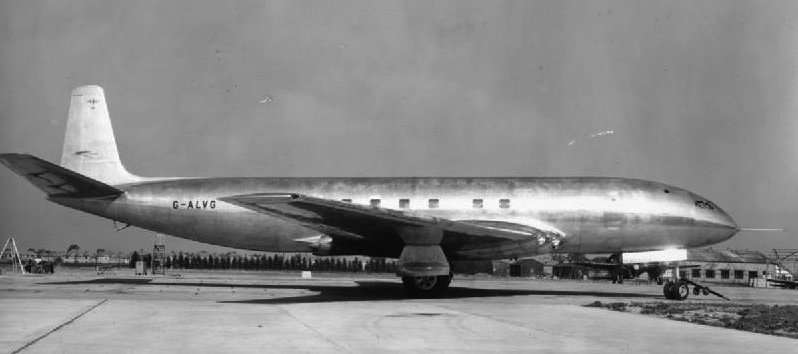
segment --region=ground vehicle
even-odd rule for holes
[[[53,262],[41,260],[43,259],[31,259],[25,264],[24,268],[27,273],[40,274],[54,273],[54,266]]]

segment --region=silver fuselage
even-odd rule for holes
[[[557,252],[602,253],[697,247],[721,242],[733,236],[739,230],[731,217],[717,206],[692,192],[660,183],[633,179],[590,177],[570,178],[212,178],[168,179],[117,186],[126,192],[113,199],[94,199],[50,198],[53,202],[146,229],[210,244],[257,251],[290,252],[312,252],[309,244],[297,240],[317,236],[319,232],[218,200],[226,196],[256,193],[292,193],[369,205],[379,199],[379,207],[405,210],[418,214],[456,220],[490,220],[533,226],[542,222],[563,232],[566,236]],[[388,246],[378,249],[363,246],[363,255],[398,257],[402,245]],[[469,248],[465,243],[447,252],[450,260],[475,258],[457,252],[458,247]],[[492,255],[488,258],[531,256],[515,250]],[[438,207],[431,207],[430,199],[438,199]],[[370,235],[370,240],[379,239],[380,235]],[[400,199],[406,199],[407,205],[400,205]],[[482,200],[481,209],[475,199]]]

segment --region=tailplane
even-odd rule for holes
[[[121,163],[117,148],[103,89],[98,86],[91,85],[75,88],[72,93],[65,138],[60,166],[106,184],[113,185],[138,182],[143,179],[128,172]]]
[[[10,154],[0,154],[0,163],[5,165],[51,197],[91,198],[112,197],[120,195],[124,191],[103,183],[30,155],[9,153]]]

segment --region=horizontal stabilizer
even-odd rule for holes
[[[7,154],[0,154],[0,162],[7,166],[13,171],[26,179],[49,196],[84,198],[116,196],[122,194],[123,191],[67,169],[41,159],[31,155],[11,153]]]

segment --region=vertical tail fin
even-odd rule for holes
[[[112,185],[136,182],[141,180],[141,178],[127,172],[120,160],[113,132],[103,89],[98,86],[90,85],[76,88],[72,93],[65,138],[61,161],[61,166],[99,181]]]

